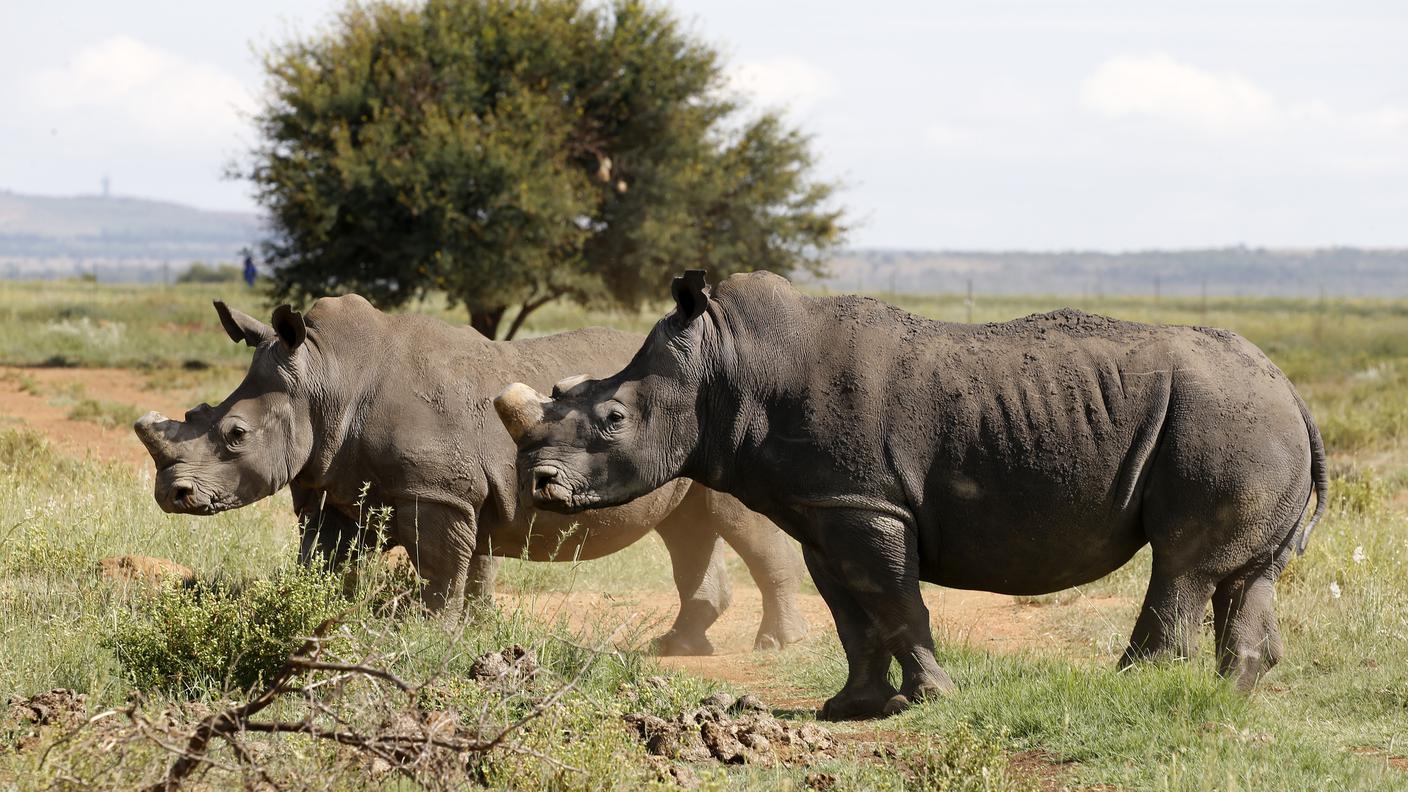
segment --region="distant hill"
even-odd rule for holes
[[[142,273],[176,266],[183,267],[193,261],[236,261],[242,248],[253,245],[260,236],[260,218],[248,213],[207,211],[175,203],[128,197],[85,196],[65,197],[40,196],[0,191],[0,275],[35,276],[69,275],[94,268],[115,273]]]
[[[1408,249],[1364,249],[1345,247],[1299,250],[1234,247],[1210,249],[1111,253],[1082,251],[1060,252],[997,252],[858,250],[839,254],[830,264],[830,275],[815,282],[837,292],[963,293],[971,285],[976,293],[1097,295],[1104,294],[1191,296],[1199,295],[1312,297],[1321,295],[1356,297],[1408,297]]]
[[[975,293],[1082,294],[1196,295],[1313,297],[1323,293],[1331,296],[1408,297],[1408,249],[1362,249],[1346,247],[1300,250],[1233,247],[1199,250],[1147,251],[1116,253],[1085,251],[1048,252],[994,251],[859,250],[839,252],[830,263],[830,275],[812,282],[835,292],[963,293],[971,282]],[[138,198],[93,196],[57,197],[26,195],[0,190],[0,277],[53,278],[95,273],[103,281],[149,281],[175,278],[193,262],[235,262],[245,246],[253,247],[263,233],[259,216],[248,213],[206,211],[179,204]]]

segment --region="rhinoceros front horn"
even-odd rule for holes
[[[157,412],[152,411],[139,419],[134,424],[134,431],[148,450],[154,461],[158,470],[175,462],[175,457],[171,450],[168,430],[174,422]]]
[[[528,429],[542,421],[544,414],[543,405],[551,400],[539,394],[534,388],[522,383],[513,383],[506,387],[494,400],[495,409],[512,438],[517,442]]]

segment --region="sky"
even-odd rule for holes
[[[756,107],[783,109],[790,122],[813,135],[820,175],[843,184],[838,199],[852,219],[851,245],[868,248],[1009,250],[1182,248],[1241,244],[1276,247],[1408,245],[1408,3],[1259,1],[1006,2],[674,0],[668,4],[727,58],[728,87]],[[223,174],[254,142],[248,115],[258,104],[263,82],[257,52],[273,43],[320,29],[342,3],[337,0],[180,0],[55,0],[46,4],[3,0],[0,21],[0,189],[47,194],[96,193],[106,175],[114,193],[171,200],[214,209],[257,210],[247,185]]]

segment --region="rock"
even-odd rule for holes
[[[646,713],[634,713],[624,716],[624,720],[632,726],[650,754],[655,756],[686,761],[717,761],[725,764],[805,762],[834,745],[830,732],[815,723],[808,723],[797,726],[751,708],[736,717],[730,717],[726,711],[717,706],[722,701],[711,696],[705,700],[706,705],[682,712],[670,720]]]
[[[676,764],[660,758],[652,758],[652,766],[656,774],[658,781],[687,789],[694,789],[700,787],[701,781],[697,774],[687,765]]]
[[[400,545],[396,545],[383,552],[381,558],[388,571],[394,574],[404,574],[410,576],[414,576],[416,572],[415,568],[406,549]]]
[[[706,697],[701,701],[701,705],[718,709],[728,711],[735,705],[736,701],[735,697],[728,693],[723,691],[718,691]]]
[[[140,555],[109,556],[100,560],[97,565],[98,574],[105,579],[124,581],[139,581],[151,583],[160,583],[169,580],[193,581],[196,573],[190,568],[166,559]]]
[[[754,731],[744,731],[737,735],[738,740],[745,746],[755,752],[764,754],[770,752],[771,748],[769,740],[764,736]]]
[[[8,699],[3,722],[0,727],[15,738],[13,748],[24,752],[39,742],[41,729],[54,728],[65,731],[76,728],[87,721],[87,696],[68,689],[57,688],[25,698],[13,697]]]
[[[831,774],[819,772],[813,772],[806,775],[805,780],[806,786],[810,789],[823,791],[835,789],[837,781],[835,776]]]
[[[765,713],[769,711],[766,705],[758,698],[751,694],[745,694],[736,700],[728,709],[730,713],[735,714],[747,712],[756,712]]]
[[[538,674],[540,668],[534,653],[518,644],[514,644],[497,652],[488,652],[476,659],[470,669],[470,675],[480,684],[498,687],[513,687],[531,679]]]
[[[829,731],[814,723],[805,723],[797,730],[797,734],[809,749],[817,751],[828,750],[834,744]]]
[[[700,734],[705,745],[713,757],[726,764],[736,764],[743,763],[746,759],[744,746],[731,732],[727,727],[716,722],[709,721],[703,723],[700,727]]]

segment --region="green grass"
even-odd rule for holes
[[[1300,789],[1408,789],[1408,776],[1383,758],[1408,756],[1408,542],[1402,503],[1408,502],[1408,397],[1408,303],[1366,301],[1208,300],[1005,298],[978,297],[974,320],[1004,319],[1067,304],[1135,320],[1210,324],[1238,330],[1266,350],[1306,395],[1326,437],[1333,475],[1329,514],[1280,581],[1277,607],[1288,654],[1251,697],[1239,696],[1215,677],[1208,650],[1191,662],[1150,665],[1119,674],[1113,668],[1147,578],[1148,554],[1089,587],[1030,600],[1054,624],[1053,640],[1015,654],[981,650],[983,625],[936,625],[942,657],[960,689],[888,721],[841,727],[854,733],[833,756],[806,767],[699,767],[705,788],[805,788],[807,773],[829,773],[841,789],[1007,789],[1031,780],[1001,768],[1007,756],[1039,755],[1057,784],[1161,790]],[[254,585],[286,576],[294,557],[294,527],[286,495],[210,519],[164,515],[152,503],[150,473],[67,457],[30,433],[0,429],[0,692],[22,696],[60,686],[91,694],[93,709],[121,706],[140,686],[152,708],[209,706],[235,692],[218,683],[167,694],[123,665],[111,639],[154,606],[146,586],[101,580],[94,567],[104,556],[133,553],[167,558],[195,569],[202,577]],[[670,714],[727,685],[669,673],[631,651],[595,652],[617,624],[574,633],[563,618],[546,623],[527,606],[453,626],[415,616],[364,615],[340,651],[394,654],[396,672],[410,679],[436,674],[435,696],[464,712],[484,705],[483,692],[464,679],[475,656],[516,642],[531,647],[558,679],[588,669],[578,689],[526,736],[531,745],[586,772],[564,774],[545,761],[503,758],[486,766],[484,779],[501,788],[635,789],[653,779],[648,760],[618,719],[629,708]],[[134,288],[0,283],[0,362],[130,366],[145,370],[154,385],[208,391],[215,402],[247,363],[248,349],[228,342],[208,305],[218,295],[255,314],[261,298],[233,287]],[[600,561],[550,564],[508,562],[499,580],[525,602],[571,590],[658,593],[672,589],[667,554],[652,538]],[[817,702],[840,687],[846,667],[830,626],[819,625],[795,648],[746,660],[772,685]],[[624,314],[553,306],[533,318],[528,332],[545,333],[596,322],[643,331],[663,309]],[[366,772],[320,747],[291,740],[281,743],[279,767],[292,773],[318,765],[349,789],[366,785]],[[0,755],[0,785],[27,787],[54,776],[31,751]],[[969,309],[959,297],[899,297],[903,307],[940,319],[963,320]],[[49,394],[11,372],[15,386],[49,398],[70,398],[74,414],[126,422],[121,405],[82,406],[88,394]],[[81,778],[95,778],[80,752],[56,747],[57,762]],[[1095,612],[1066,606],[1087,596],[1121,596],[1119,607]],[[623,686],[650,692],[638,704],[621,697]],[[736,559],[731,567],[736,587],[751,585]],[[463,316],[424,305],[453,322]],[[522,701],[501,704],[507,718]],[[663,687],[644,680],[663,673]]]

